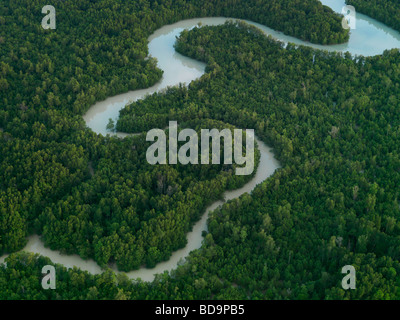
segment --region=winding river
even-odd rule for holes
[[[106,99],[93,105],[84,116],[87,126],[97,133],[105,135],[112,134],[105,129],[110,118],[116,121],[119,115],[119,111],[128,104],[143,98],[147,95],[181,83],[188,83],[201,77],[205,71],[205,64],[183,56],[177,53],[173,47],[177,36],[185,29],[193,28],[199,24],[206,25],[220,25],[229,19],[220,17],[218,18],[203,18],[186,20],[162,27],[149,37],[149,54],[158,59],[158,67],[164,71],[162,79],[153,87],[141,90],[137,90]],[[362,14],[357,14],[356,29],[352,30],[349,42],[345,44],[324,46],[312,44],[283,34],[260,24],[245,20],[248,24],[258,27],[266,34],[286,43],[290,42],[300,45],[304,45],[323,50],[343,52],[347,51],[354,55],[372,56],[382,53],[385,49],[400,48],[400,34],[381,23]],[[207,221],[209,213],[224,203],[224,201],[217,201],[207,208],[201,220],[195,224],[192,231],[187,234],[188,243],[186,247],[174,252],[168,261],[160,263],[153,269],[144,268],[127,273],[129,278],[140,278],[146,281],[152,281],[156,274],[175,269],[193,250],[200,248],[203,240],[202,231],[207,229]],[[99,274],[103,270],[92,260],[84,260],[76,255],[63,255],[58,252],[45,248],[39,237],[35,235],[30,237],[27,245],[23,250],[49,257],[53,262],[62,264],[69,268],[76,267],[94,274]],[[273,174],[279,167],[279,163],[274,157],[271,149],[262,142],[257,140],[261,154],[260,164],[254,178],[241,189],[225,192],[224,197],[225,201],[236,198],[247,192],[250,193],[255,187]],[[320,0],[323,4],[340,13],[344,4],[344,0]],[[123,133],[111,133],[122,138],[128,135]],[[0,263],[5,261],[6,256],[0,257]]]

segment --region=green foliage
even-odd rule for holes
[[[157,116],[162,123],[170,117],[187,118],[193,113],[199,118],[212,118],[231,123],[239,127],[256,127],[256,133],[272,146],[283,164],[283,168],[253,192],[252,196],[233,201],[210,215],[208,239],[202,249],[191,256],[190,263],[176,272],[185,283],[214,275],[223,281],[242,288],[250,298],[311,299],[393,299],[397,297],[396,286],[383,268],[389,269],[396,275],[399,271],[399,209],[398,198],[400,181],[399,132],[400,119],[396,110],[398,104],[400,72],[398,63],[400,55],[397,50],[387,51],[381,56],[366,58],[325,52],[289,45],[284,49],[281,44],[265,37],[255,29],[244,24],[228,23],[221,27],[205,27],[183,32],[175,47],[179,52],[207,63],[207,74],[188,88],[177,88],[150,97],[123,110],[119,121],[129,130],[128,123],[142,125],[139,109],[145,109],[148,117]],[[354,265],[358,271],[357,290],[348,292],[341,289],[341,268],[347,264]],[[215,296],[206,290],[196,293],[196,298],[223,297],[222,288]]]
[[[230,125],[242,128],[255,128],[258,136],[274,148],[283,168],[249,195],[245,195],[211,214],[203,247],[190,255],[187,262],[169,274],[158,275],[154,282],[130,281],[109,271],[96,275],[57,266],[57,290],[43,291],[40,286],[41,266],[51,263],[46,258],[24,253],[12,254],[0,268],[0,298],[5,299],[388,299],[399,298],[399,208],[400,163],[399,152],[399,51],[393,50],[372,58],[357,58],[290,45],[285,47],[246,25],[229,23],[219,27],[206,27],[183,32],[176,47],[179,52],[207,63],[207,73],[188,88],[174,88],[131,105],[122,112],[116,127],[132,133],[166,125],[172,119],[199,129]],[[224,190],[240,186],[247,181],[232,176],[233,167],[213,166],[149,166],[145,160],[146,143],[143,135],[122,140],[99,136],[87,129],[81,116],[94,102],[116,94],[153,85],[163,75],[152,60],[147,60],[147,37],[160,26],[190,17],[220,15],[251,19],[303,39],[323,43],[344,42],[349,34],[340,27],[340,18],[316,1],[182,1],[55,1],[58,22],[56,32],[42,29],[40,25],[42,2],[17,0],[0,3],[0,254],[22,249],[28,234],[39,233],[50,248],[94,258],[103,268],[113,261],[124,271],[168,259],[171,252],[186,245],[186,234],[208,203],[220,197]],[[345,292],[340,287],[341,269],[347,263],[357,268],[357,291]]]
[[[271,20],[272,14],[301,14],[305,6],[313,7],[318,13],[311,20],[305,19],[299,20],[300,29],[305,31],[310,23],[315,24],[315,17],[321,20],[331,19],[333,26],[328,32],[329,37],[342,37],[344,32],[333,29],[340,25],[332,11],[323,10],[317,1],[297,2],[287,12],[287,6],[271,8],[265,3],[265,10],[254,10],[261,2],[255,1],[152,1],[57,1],[53,3],[57,11],[57,30],[44,30],[41,26],[43,1],[29,1],[3,1],[0,5],[0,105],[0,164],[1,172],[0,199],[1,203],[0,238],[0,254],[21,249],[26,242],[25,236],[33,232],[43,234],[47,244],[64,252],[78,253],[83,257],[93,256],[102,266],[115,259],[125,269],[135,268],[145,261],[148,248],[160,246],[157,251],[152,250],[149,265],[168,258],[171,251],[185,245],[185,234],[206,203],[219,196],[225,184],[213,188],[216,192],[206,201],[208,184],[194,186],[195,182],[217,177],[216,171],[192,172],[186,177],[171,167],[160,173],[138,164],[140,147],[130,141],[124,142],[97,136],[87,129],[81,116],[94,102],[119,93],[151,86],[161,78],[163,72],[157,68],[154,59],[144,59],[148,54],[147,39],[152,32],[163,25],[187,18],[199,16],[230,15],[241,18],[252,18],[293,35],[311,40],[312,34],[289,29],[280,22]],[[195,188],[194,197],[198,197],[194,211],[189,206],[181,210],[179,221],[185,217],[178,230],[170,229],[165,236],[152,243],[149,239],[162,225],[160,213],[172,216],[178,202],[189,195],[191,188]],[[151,179],[165,179],[169,176],[179,179],[175,184],[169,183],[161,193],[150,183]],[[146,230],[147,236],[141,237],[128,253],[122,250],[138,238],[134,234],[140,229]],[[177,193],[177,198],[172,197],[171,190]],[[240,185],[241,181],[225,185]]]

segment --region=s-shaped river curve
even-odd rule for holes
[[[174,24],[162,27],[149,37],[149,54],[158,59],[158,67],[164,71],[163,79],[151,88],[133,91],[106,99],[93,105],[84,116],[87,126],[97,133],[105,135],[110,133],[105,129],[110,118],[117,120],[121,109],[131,102],[142,99],[147,95],[181,83],[188,83],[201,77],[205,71],[205,64],[183,56],[177,53],[173,47],[177,36],[185,29],[191,29],[199,24],[206,25],[220,25],[226,22],[228,18],[207,18],[184,20]],[[357,14],[357,29],[351,31],[349,42],[345,44],[324,46],[312,44],[283,34],[260,24],[245,20],[248,24],[258,27],[266,34],[286,43],[290,42],[328,51],[349,52],[353,55],[359,55],[370,56],[380,54],[387,49],[400,48],[400,34],[379,22],[366,16]],[[223,201],[217,201],[207,208],[201,220],[195,224],[192,231],[187,234],[188,243],[185,248],[175,251],[168,261],[157,264],[155,268],[151,269],[142,268],[125,274],[130,278],[140,278],[146,281],[152,281],[157,274],[172,270],[193,250],[200,248],[203,240],[202,231],[207,229],[207,221],[209,213],[224,203]],[[24,251],[36,253],[49,257],[53,262],[62,264],[70,269],[74,266],[94,274],[98,274],[104,271],[92,260],[84,260],[77,255],[63,255],[58,252],[45,248],[39,237],[35,235],[30,237]],[[243,187],[237,190],[225,192],[224,197],[225,201],[237,198],[246,192],[250,193],[256,186],[272,175],[279,166],[270,149],[262,142],[257,140],[261,155],[260,163],[254,178]],[[321,0],[323,4],[330,6],[335,11],[339,13],[344,5],[344,0]],[[122,138],[128,135],[123,133],[113,133]],[[2,256],[0,263],[7,257]]]

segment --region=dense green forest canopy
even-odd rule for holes
[[[137,240],[133,235],[139,225],[151,221],[161,208],[153,197],[157,189],[150,183],[155,175],[166,176],[161,180],[173,180],[176,174],[158,173],[138,164],[142,144],[129,140],[124,142],[99,136],[87,129],[81,116],[94,102],[116,94],[153,85],[163,76],[153,59],[145,59],[148,53],[147,38],[156,29],[165,24],[192,17],[225,15],[252,19],[296,36],[320,42],[345,41],[348,34],[340,29],[339,17],[315,0],[304,2],[287,1],[282,4],[275,1],[129,1],[56,1],[52,4],[57,8],[57,30],[44,30],[41,26],[43,1],[19,1],[3,1],[0,5],[0,102],[2,107],[0,111],[0,166],[1,170],[0,201],[0,254],[22,249],[26,242],[26,236],[31,233],[43,234],[47,244],[68,253],[75,252],[84,257],[93,257],[102,265],[114,260],[121,261],[120,266],[125,270],[135,268],[147,261],[148,266],[167,258],[172,251],[184,245],[184,236],[191,223],[182,223],[182,230],[170,230],[174,237],[165,242],[166,249],[156,249],[162,239],[150,244],[152,236],[145,236],[130,253],[118,254],[112,247],[123,249],[127,244]],[[298,28],[288,29],[284,22],[305,12],[307,19],[298,19]],[[160,222],[142,227],[151,235],[160,227]],[[181,197],[186,197],[190,181],[197,181],[188,177],[184,182]],[[207,198],[204,194],[196,212],[204,206]],[[202,172],[198,178],[203,180],[213,175]],[[128,226],[123,225],[128,219],[117,217],[130,215]],[[273,20],[276,15],[287,16],[282,20]],[[328,39],[319,39],[323,29]],[[197,197],[203,187],[197,185]],[[254,10],[262,4],[265,10]],[[167,198],[176,205],[180,201]],[[148,249],[142,247],[143,242],[147,243]],[[190,219],[199,215],[194,213]],[[174,187],[169,184],[164,188]]]
[[[207,74],[187,88],[179,87],[149,97],[124,109],[117,126],[128,132],[147,130],[148,126],[174,120],[199,128],[230,125],[241,128],[254,128],[259,137],[274,148],[283,168],[253,192],[229,203],[211,215],[203,247],[189,255],[188,262],[169,274],[159,275],[154,282],[132,281],[108,271],[95,276],[76,269],[69,270],[57,265],[58,290],[43,291],[40,285],[41,266],[52,263],[46,258],[26,253],[12,254],[0,268],[0,297],[4,299],[276,299],[333,299],[358,298],[393,299],[399,297],[400,247],[399,195],[400,175],[399,141],[400,137],[399,99],[400,55],[398,50],[386,51],[383,55],[369,58],[323,52],[290,44],[286,47],[244,24],[229,23],[218,27],[205,27],[183,32],[176,46],[178,52],[207,63]],[[206,204],[207,197],[218,197],[223,190],[241,185],[246,182],[230,175],[231,168],[148,167],[143,160],[144,136],[122,140],[96,135],[85,127],[81,115],[95,101],[117,93],[152,85],[162,76],[154,61],[145,61],[148,34],[161,25],[187,17],[222,14],[230,10],[239,17],[249,18],[245,10],[261,4],[270,5],[270,1],[238,1],[209,1],[202,7],[199,1],[137,1],[133,2],[103,1],[59,1],[60,14],[56,32],[42,30],[39,21],[41,1],[15,1],[0,5],[1,44],[0,117],[0,254],[23,248],[29,233],[42,234],[51,248],[95,258],[102,267],[115,260],[124,271],[167,259],[171,252],[184,245],[185,235]],[[357,291],[341,290],[341,268],[349,263],[357,268]],[[295,12],[305,12],[304,2],[318,9],[318,16],[340,23],[340,18],[314,1],[287,1]],[[268,24],[267,14],[258,9],[252,20]],[[293,36],[304,31],[312,39],[305,27],[297,30],[292,23]],[[315,33],[321,37],[331,34],[327,32]],[[306,21],[294,20],[303,26]]]
[[[395,298],[398,291],[393,279],[371,268],[369,264],[384,263],[394,275],[398,273],[399,244],[398,199],[400,181],[398,104],[400,67],[398,50],[387,51],[381,56],[366,58],[319,51],[290,45],[284,50],[283,45],[265,37],[255,29],[240,25],[228,24],[223,27],[206,27],[183,32],[176,46],[177,51],[193,58],[207,62],[207,74],[187,89],[188,102],[178,98],[182,95],[177,88],[162,96],[154,96],[121,111],[120,125],[127,131],[139,108],[149,111],[162,122],[161,114],[175,114],[178,105],[181,114],[197,105],[196,115],[227,121],[236,125],[254,127],[258,135],[272,146],[285,166],[249,198],[244,197],[239,203],[233,203],[214,213],[210,219],[209,241],[203,250],[218,251],[217,256],[205,260],[203,252],[198,254],[195,266],[208,274],[225,274],[231,283],[236,283],[263,298],[343,298],[345,294],[339,287],[337,274],[341,267],[350,261],[359,261],[358,270],[364,274],[359,285],[364,288],[352,296],[359,298]],[[379,285],[368,283],[376,271],[379,275]],[[173,109],[165,109],[169,103]]]

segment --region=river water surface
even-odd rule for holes
[[[106,126],[110,118],[117,121],[119,115],[119,111],[129,103],[142,99],[147,95],[181,83],[187,84],[201,77],[205,71],[205,64],[183,56],[176,52],[173,47],[177,37],[185,29],[191,29],[199,24],[206,25],[220,25],[229,19],[221,17],[216,18],[203,18],[186,20],[162,27],[149,37],[149,54],[157,59],[159,68],[164,71],[163,78],[157,84],[150,88],[128,92],[99,102],[92,106],[84,116],[87,126],[97,133],[105,135],[109,134],[116,135],[122,138],[128,135],[123,133],[111,133],[106,130]],[[300,45],[304,45],[323,50],[343,52],[347,51],[354,55],[370,56],[380,54],[385,50],[395,48],[400,48],[400,34],[379,22],[364,15],[357,14],[356,29],[352,30],[349,42],[345,44],[324,46],[312,44],[283,34],[260,24],[245,20],[248,23],[259,28],[266,34],[286,43],[290,42]],[[187,234],[188,243],[185,248],[174,252],[169,260],[158,264],[152,269],[143,268],[126,274],[131,278],[140,278],[146,281],[153,281],[155,274],[175,269],[180,261],[184,260],[190,252],[201,247],[202,241],[202,231],[207,229],[207,221],[209,213],[224,203],[223,201],[217,201],[207,208],[201,220],[195,224],[192,231]],[[92,260],[84,260],[77,255],[64,255],[46,248],[37,235],[29,237],[28,245],[23,250],[49,257],[53,262],[62,264],[68,268],[77,267],[95,274],[101,273],[102,269]],[[254,178],[241,189],[225,192],[224,197],[225,201],[236,198],[247,192],[250,193],[255,187],[273,174],[279,167],[279,163],[274,157],[271,149],[262,142],[257,140],[261,154],[260,163]],[[340,13],[345,2],[341,0],[322,0],[321,2]],[[0,262],[3,262],[6,256],[2,256]]]

